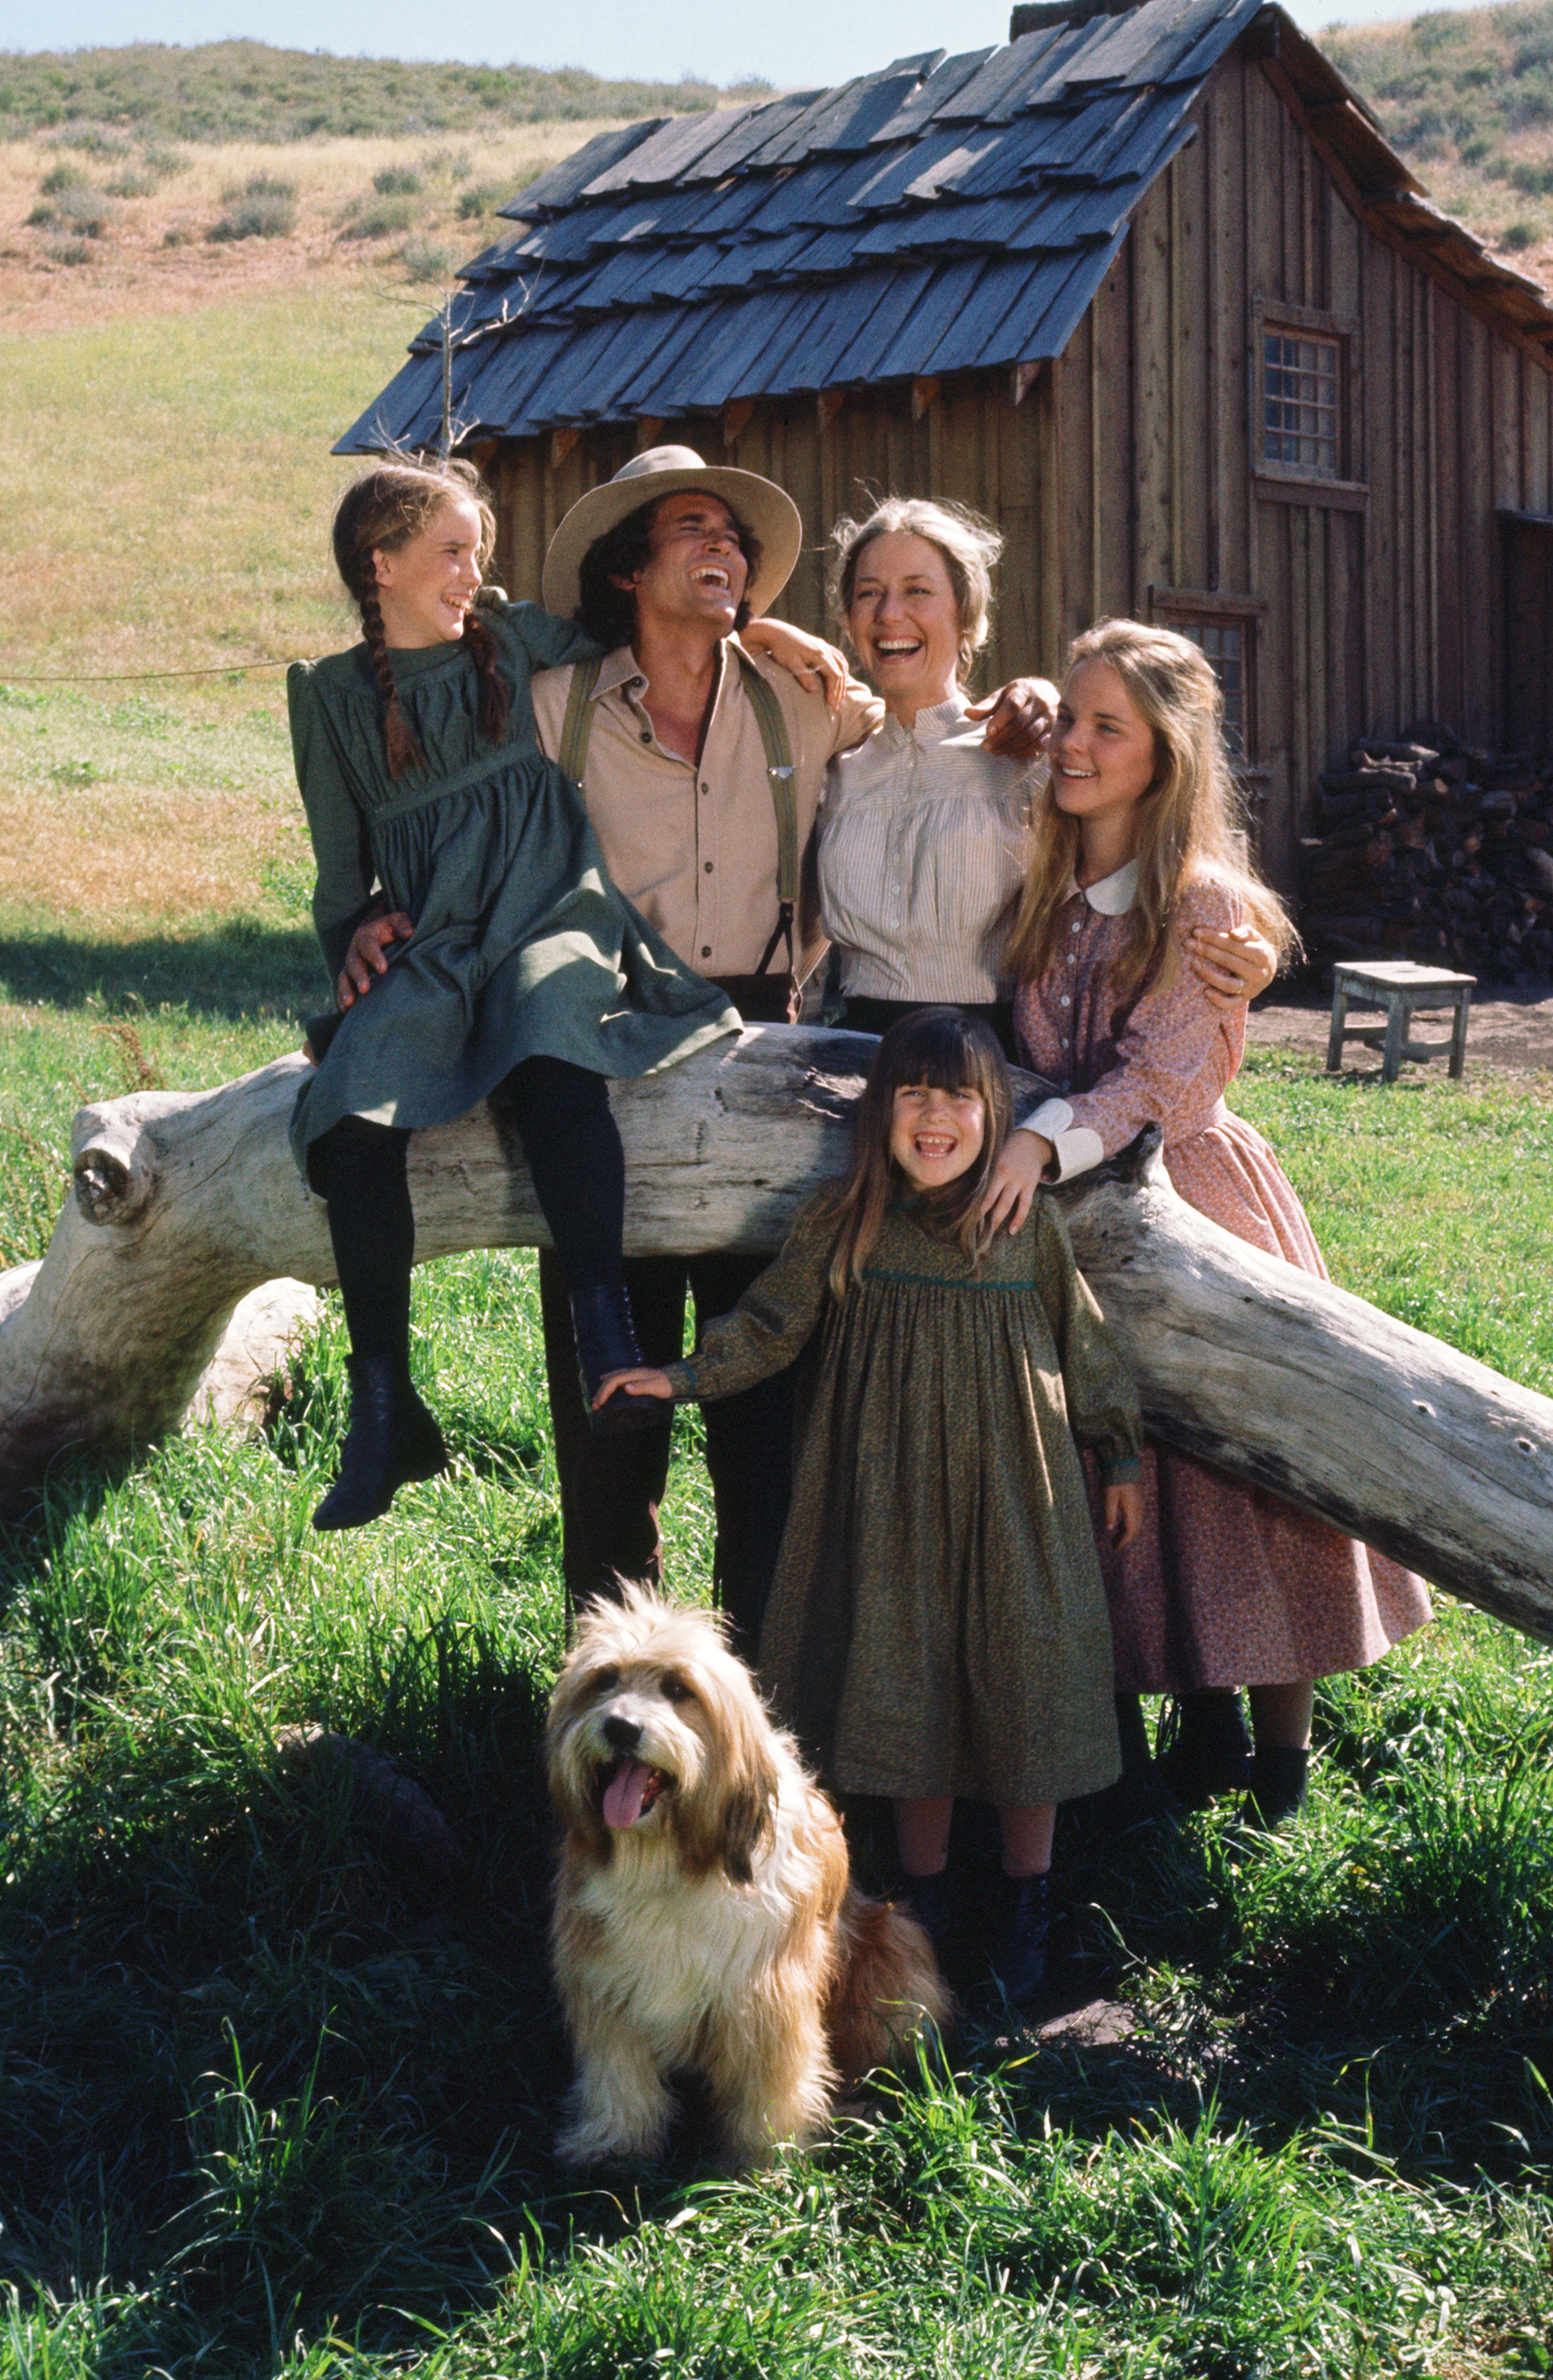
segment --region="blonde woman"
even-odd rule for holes
[[[886,703],[886,719],[863,743],[832,761],[822,818],[818,868],[822,917],[838,956],[846,1026],[877,1034],[922,1004],[949,1003],[989,1023],[1011,1055],[1011,1016],[1002,943],[1007,911],[1024,877],[1031,787],[1029,769],[984,749],[980,722],[988,706],[972,704],[964,683],[990,632],[994,574],[1004,540],[984,519],[956,504],[888,496],[865,519],[837,524],[831,596],[837,622]],[[1274,951],[1253,934],[1206,938],[1192,951],[1192,965],[1214,998],[1240,1004],[1272,980]],[[1029,1202],[997,1220],[1022,1222]]]
[[[1006,1167],[1021,1186],[1072,1175],[1117,1152],[1151,1119],[1163,1125],[1165,1160],[1177,1191],[1213,1220],[1265,1251],[1325,1278],[1325,1267],[1300,1203],[1266,1141],[1223,1103],[1243,1052],[1244,1010],[1209,1006],[1177,954],[1183,931],[1222,932],[1249,923],[1283,955],[1295,939],[1280,903],[1239,856],[1217,684],[1200,649],[1169,631],[1112,619],[1076,640],[1050,741],[1050,782],[1038,793],[1030,868],[1005,956],[1021,981],[1013,1010],[1022,1060],[1062,1087],[1012,1135]],[[1370,1664],[1429,1617],[1422,1582],[1287,1505],[1168,1449],[1148,1449],[1144,1462],[1145,1526],[1122,1553],[1104,1546],[1119,1692],[1182,1694],[1187,1740],[1175,1759],[1176,1777],[1211,1791],[1249,1767],[1248,1818],[1276,1825],[1303,1801],[1315,1678]],[[1237,1741],[1239,1687],[1249,1686],[1255,1741],[1249,1765]]]

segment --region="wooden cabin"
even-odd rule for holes
[[[341,451],[452,442],[482,457],[499,492],[502,576],[516,592],[537,594],[544,544],[567,505],[640,447],[672,440],[772,476],[793,492],[813,538],[781,606],[807,626],[824,626],[824,541],[831,522],[886,491],[960,498],[993,517],[1009,538],[986,683],[1025,668],[1056,674],[1067,639],[1100,615],[1128,613],[1171,622],[1201,638],[1219,667],[1267,869],[1289,891],[1315,777],[1365,732],[1393,737],[1418,717],[1442,718],[1474,741],[1553,749],[1553,299],[1433,207],[1351,88],[1280,8],[1256,0],[1154,0],[1112,14],[1079,0],[1016,9],[1009,46],[910,57],[844,87],[603,134],[507,205],[514,227],[465,269],[446,336],[434,322]]]

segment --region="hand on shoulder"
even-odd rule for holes
[[[1010,1235],[1017,1233],[1028,1220],[1036,1193],[1053,1159],[1052,1144],[1040,1134],[1017,1129],[1009,1134],[994,1170],[983,1206],[984,1222],[989,1238],[1006,1223]]]

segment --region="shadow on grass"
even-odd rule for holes
[[[344,1760],[245,1742],[215,1722],[166,1721],[126,1733],[100,1712],[91,1792],[18,1816],[7,1910],[0,1918],[0,2045],[12,2086],[0,2149],[0,2198],[18,2214],[6,2262],[14,2277],[66,2287],[87,2240],[112,2238],[115,2266],[153,2281],[145,2345],[171,2362],[216,2336],[242,2371],[291,2332],[333,2320],[385,2349],[407,2344],[417,2320],[481,2302],[510,2272],[526,2236],[562,2248],[573,2228],[617,2237],[629,2217],[611,2193],[580,2195],[549,2155],[569,2058],[550,1985],[545,1942],[553,1846],[539,1760],[546,1686],[478,1630],[447,1617],[383,1650],[371,1683],[374,1718],[330,1709],[326,1680],[312,1694],[319,1718],[392,1763],[441,1812],[462,1863],[428,1867],[416,1830]]]
[[[20,1003],[46,1003],[67,1010],[93,1002],[113,1011],[170,1003],[200,1015],[242,1023],[267,1010],[301,1015],[327,1005],[327,987],[315,937],[309,929],[273,928],[239,916],[218,928],[189,936],[157,935],[122,942],[50,933],[0,936],[0,996]]]
[[[98,1517],[110,1498],[149,1451],[129,1449],[108,1455],[96,1451],[70,1451],[55,1459],[43,1478],[0,1493],[0,1628],[18,1596],[48,1572],[61,1539],[75,1524],[88,1524]]]

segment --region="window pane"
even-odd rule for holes
[[[1339,354],[1338,342],[1268,332],[1264,339],[1264,459],[1302,469],[1313,477],[1334,478],[1339,476]]]
[[[1246,758],[1245,663],[1246,654],[1246,627],[1241,621],[1214,621],[1196,616],[1169,617],[1168,625],[1202,648],[1214,668],[1223,695],[1225,740],[1232,756]]]

